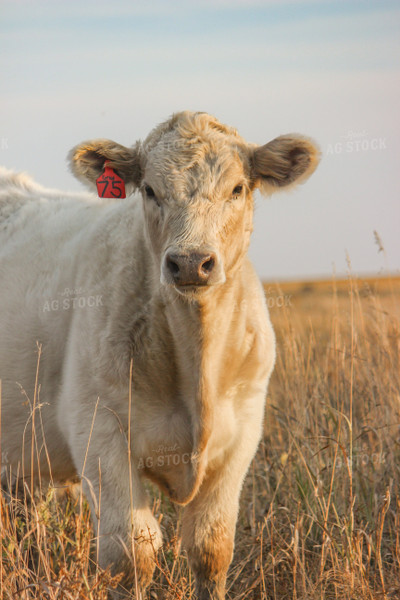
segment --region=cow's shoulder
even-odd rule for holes
[[[262,284],[250,260],[246,259],[243,264],[241,271],[240,282],[240,286],[238,286],[236,300],[241,317],[245,322],[245,328],[252,340],[251,349],[247,358],[254,366],[257,362],[261,367],[261,372],[264,374],[265,369],[269,370],[275,356],[275,338],[271,322],[264,289]]]
[[[269,317],[266,303],[264,290],[261,282],[251,261],[246,257],[242,266],[240,274],[240,284],[237,289],[237,302],[243,306],[250,308],[250,313],[256,320],[258,319],[262,321],[269,320]]]

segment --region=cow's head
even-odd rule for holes
[[[253,218],[253,190],[258,187],[262,193],[267,195],[277,189],[295,185],[306,180],[317,167],[320,152],[310,139],[297,135],[281,136],[262,146],[247,143],[235,130],[224,125],[206,113],[183,112],[174,115],[167,121],[154,129],[143,143],[139,142],[130,149],[108,140],[96,140],[81,144],[70,152],[71,170],[80,179],[93,186],[103,169],[106,160],[125,181],[128,193],[138,188],[142,193],[147,236],[159,269],[161,283],[186,296],[192,298],[216,285],[222,284],[233,275],[240,266],[248,248]]]

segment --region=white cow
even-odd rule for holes
[[[91,195],[66,194],[41,188],[25,176],[2,170],[0,181],[0,375],[2,382],[3,480],[22,473],[29,484],[38,475],[59,480],[81,477],[100,536],[99,564],[125,574],[118,597],[126,597],[149,584],[154,568],[154,553],[161,544],[160,528],[150,509],[142,478],[150,478],[174,501],[184,506],[183,539],[196,579],[198,599],[224,599],[226,574],[232,558],[241,484],[260,440],[267,385],[274,364],[275,342],[261,285],[247,256],[253,217],[253,190],[258,187],[263,194],[304,181],[315,169],[320,155],[312,140],[296,135],[281,136],[262,146],[246,143],[236,132],[205,113],[181,112],[154,129],[144,142],[127,148],[105,139],[82,143],[70,152],[71,169],[78,178],[92,186],[103,170],[105,161],[124,179],[129,194],[126,200],[107,200]]]

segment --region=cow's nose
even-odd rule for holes
[[[166,265],[169,272],[172,276],[174,283],[181,286],[186,285],[207,285],[208,281],[217,261],[216,255],[212,252],[208,253],[191,252],[189,253],[168,253],[166,257]]]

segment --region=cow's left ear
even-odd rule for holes
[[[255,182],[255,186],[260,188],[261,193],[269,194],[280,188],[296,185],[305,181],[315,171],[320,159],[320,152],[316,144],[310,139],[300,135],[291,134],[278,137],[268,143],[253,150],[251,160],[253,172],[252,177]]]
[[[105,160],[109,161],[108,166],[114,169],[124,181],[127,187],[127,194],[131,193],[140,185],[141,179],[141,172],[139,150],[139,143],[130,149],[110,140],[104,139],[97,139],[79,144],[71,150],[68,156],[69,165],[73,174],[81,181],[92,189],[96,187],[96,181],[103,171]]]

